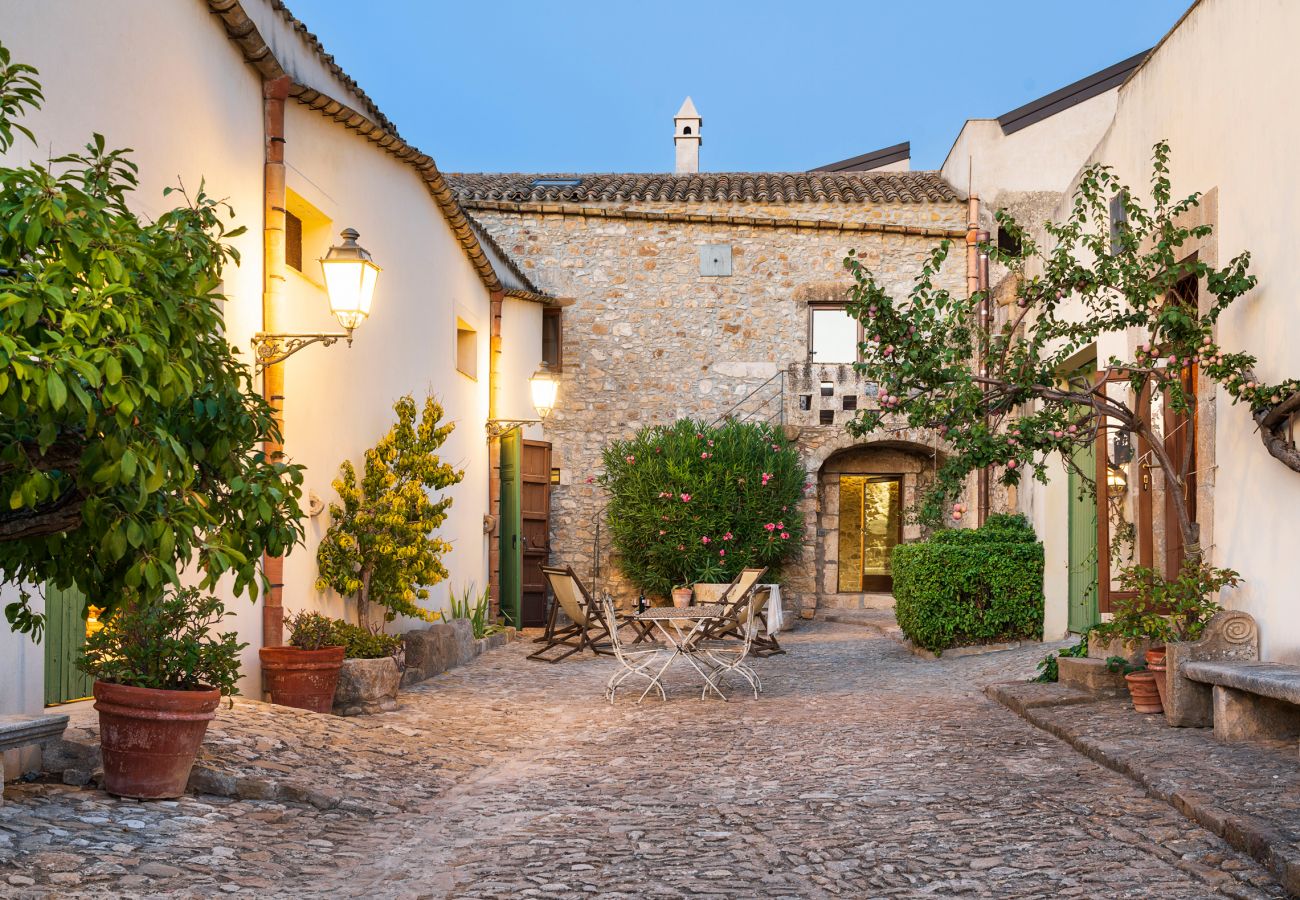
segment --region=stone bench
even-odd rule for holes
[[[1166,720],[1175,727],[1207,727],[1216,723],[1213,683],[1189,677],[1187,667],[1213,663],[1235,669],[1243,665],[1259,665],[1259,640],[1257,624],[1247,612],[1235,611],[1219,611],[1208,622],[1200,639],[1193,642],[1170,642],[1167,646],[1167,677],[1165,703]]]
[[[53,714],[36,716],[0,716],[0,804],[3,804],[3,785],[5,778],[4,752],[46,743],[61,738],[69,720],[69,716],[65,714]]]
[[[1300,738],[1300,667],[1267,662],[1189,661],[1182,666],[1181,675],[1190,681],[1211,686],[1213,726],[1216,737],[1226,741],[1264,739],[1295,741]]]

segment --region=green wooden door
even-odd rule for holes
[[[1098,584],[1097,523],[1097,502],[1080,473],[1071,468],[1069,472],[1068,560],[1069,564],[1068,585],[1069,594],[1068,627],[1071,632],[1080,633],[1099,622],[1097,591]],[[1086,473],[1095,473],[1095,447],[1090,444],[1075,450],[1073,457],[1074,465]]]
[[[84,613],[85,596],[73,588],[61,590],[48,585],[45,593],[46,625],[44,639],[44,668],[45,704],[49,705],[87,698],[92,694],[92,680],[77,669],[75,663],[85,642],[87,625]]]
[[[521,476],[523,439],[520,430],[516,428],[506,432],[501,436],[500,469],[500,520],[499,527],[500,549],[499,558],[500,610],[509,625],[520,626],[521,617],[523,548],[521,540],[522,532],[522,499]]]

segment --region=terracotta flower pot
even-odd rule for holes
[[[1162,708],[1166,705],[1167,675],[1167,666],[1163,663],[1149,665],[1147,670],[1153,673],[1155,683]]]
[[[1156,676],[1151,670],[1130,673],[1124,676],[1136,711],[1140,713],[1160,713],[1164,711],[1156,684]]]
[[[208,726],[220,701],[220,692],[215,689],[187,690],[162,690],[119,685],[96,680],[93,687],[94,707],[99,714],[105,790],[114,795],[139,799],[166,799],[183,796],[195,760]]]
[[[264,690],[271,694],[271,701],[276,704],[324,713],[330,713],[344,657],[345,648],[341,646],[310,650],[289,646],[263,647],[259,651],[262,666]]]
[[[672,590],[673,603],[676,608],[686,608],[690,606],[692,595],[692,588],[676,588]]]
[[[1166,647],[1160,646],[1145,650],[1145,660],[1148,666],[1157,665],[1163,666],[1165,662],[1166,652]]]

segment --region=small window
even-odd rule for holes
[[[803,394],[799,396],[799,409],[802,411],[810,411],[812,408],[812,394]]]
[[[834,410],[826,409],[822,409],[819,413],[819,423],[822,425],[834,425]]]
[[[812,307],[810,311],[810,332],[809,351],[812,363],[835,364],[855,363],[859,358],[858,347],[860,340],[860,325],[843,307]]]
[[[830,381],[820,381],[820,395],[823,397],[830,397],[834,395],[834,382]]]
[[[536,187],[575,187],[581,185],[583,179],[577,178],[537,178],[532,180],[532,185]]]
[[[462,321],[458,319],[456,337],[456,364],[458,371],[472,379],[477,379],[477,367],[478,355],[477,332]]]
[[[844,395],[842,398],[842,408],[846,411],[855,411],[857,408],[857,399],[856,395]]]
[[[1122,236],[1127,227],[1127,216],[1126,205],[1128,198],[1127,192],[1121,191],[1112,198],[1109,203],[1110,215],[1110,243],[1111,255],[1115,255],[1122,251],[1123,247]]]
[[[1013,234],[1004,227],[999,226],[997,236],[997,247],[1002,253],[1017,259],[1021,257],[1023,253],[1023,247],[1019,236]]]
[[[683,131],[683,135],[692,135],[692,129],[690,125],[684,126]]]
[[[561,371],[563,362],[562,323],[562,310],[557,307],[548,307],[543,310],[542,331],[542,362],[553,372]]]
[[[285,260],[286,264],[301,273],[303,265],[303,224],[301,218],[290,212],[285,212]]]

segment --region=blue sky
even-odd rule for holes
[[[291,0],[290,6],[414,144],[433,156],[444,171],[670,171],[673,165],[672,116],[689,93],[703,117],[702,171],[798,171],[910,139],[914,168],[938,168],[965,118],[993,117],[1152,46],[1175,22],[1191,0],[1049,0],[794,2],[743,0],[561,2],[413,0]]]

